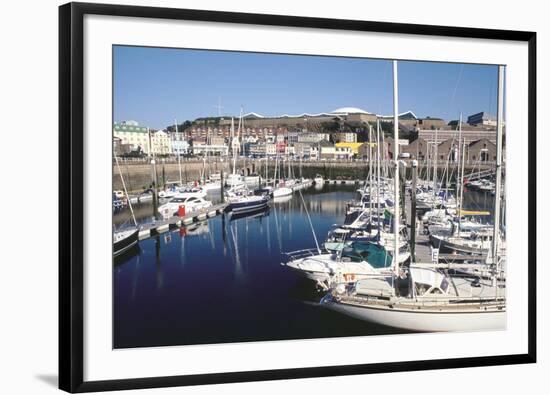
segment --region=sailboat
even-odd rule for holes
[[[121,230],[117,230],[113,232],[113,256],[116,257],[131,249],[133,247],[138,244],[140,227],[138,226],[137,221],[134,214],[132,204],[130,201],[124,180],[122,174],[118,160],[118,157],[115,156],[116,163],[130,210],[134,225],[129,228]]]
[[[482,265],[468,263],[459,265],[432,263],[412,263],[407,267],[400,265],[394,257],[391,276],[374,276],[349,284],[343,283],[333,286],[320,302],[322,306],[355,318],[388,326],[415,331],[460,331],[502,329],[506,324],[506,313],[505,278],[499,253],[498,237],[493,237],[493,259]],[[504,66],[499,66],[499,77],[497,131],[497,148],[495,212],[494,234],[499,234],[500,195],[502,150],[503,80]],[[397,61],[393,61],[394,101],[394,142],[398,139]],[[399,207],[399,164],[395,154],[395,205]],[[458,269],[467,268],[467,274],[460,276],[442,268]],[[396,220],[393,228],[397,236],[398,225]],[[396,144],[395,151],[400,148]]]
[[[240,187],[245,185],[244,179],[242,175],[236,173],[236,157],[238,149],[236,146],[238,145],[240,126],[240,118],[239,121],[239,128],[237,133],[237,137],[235,137],[234,123],[234,119],[232,117],[231,121],[230,132],[231,145],[233,153],[233,166],[232,173],[228,177],[226,181],[227,185],[232,188],[236,187]],[[242,116],[242,109],[241,111],[241,118]]]
[[[266,208],[269,201],[269,195],[254,195],[248,188],[242,176],[236,173],[236,159],[237,149],[233,148],[233,171],[228,180],[228,184],[231,188],[225,191],[224,199],[227,204],[226,211],[234,213],[241,213],[254,211]],[[235,147],[233,141],[234,123],[232,118],[231,126],[232,146]],[[240,130],[242,119],[242,108],[241,111],[238,133]]]
[[[275,186],[272,193],[273,198],[279,198],[292,195],[293,191],[291,187],[287,186],[285,181],[280,171],[279,166],[279,153],[277,153],[275,166],[274,173],[274,184],[277,179],[277,171],[279,171],[279,185]]]

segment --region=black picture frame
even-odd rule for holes
[[[84,392],[239,382],[378,373],[529,363],[536,363],[536,97],[536,33],[532,32],[362,21],[183,9],[84,3],[69,3],[59,7],[59,388],[69,392]],[[528,174],[528,227],[529,237],[527,269],[528,273],[528,351],[524,354],[384,363],[239,372],[139,378],[101,381],[83,381],[83,287],[84,283],[83,262],[83,209],[84,205],[83,184],[84,169],[83,164],[84,143],[83,128],[83,19],[86,14],[215,22],[224,22],[289,27],[298,27],[436,36],[519,41],[528,43]]]

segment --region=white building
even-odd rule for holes
[[[356,143],[357,141],[357,133],[347,132],[338,132],[340,133],[336,133],[336,138],[337,138],[339,142],[346,143]]]
[[[334,158],[337,159],[349,159],[353,157],[353,152],[352,148],[347,146],[345,147],[339,146],[335,146],[334,149]]]
[[[147,154],[150,152],[149,145],[148,127],[139,126],[137,122],[133,121],[125,121],[120,123],[115,123],[113,126],[113,136],[119,139],[119,145],[128,145],[132,150],[136,151],[139,149]]]
[[[277,146],[275,143],[271,143],[269,141],[266,145],[266,151],[268,156],[275,156],[277,153]]]
[[[172,143],[172,153],[175,155],[185,155],[189,153],[190,144],[185,140],[173,140]]]
[[[295,149],[294,145],[286,145],[285,148],[285,155],[295,155]]]
[[[199,142],[194,142],[192,149],[194,155],[216,155],[227,156],[229,148],[226,144],[221,145],[217,144],[206,144]]]
[[[172,153],[172,142],[170,136],[164,131],[160,130],[151,134],[151,152],[155,154],[163,155],[167,155]]]

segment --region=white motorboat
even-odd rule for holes
[[[207,191],[201,186],[188,186],[186,187],[180,188],[177,193],[172,196],[173,197],[186,198],[190,197],[205,198],[207,195]]]
[[[281,186],[274,188],[273,193],[272,193],[274,198],[278,198],[292,195],[293,191],[291,188],[284,186]]]
[[[312,249],[303,250],[285,253],[286,261],[281,264],[301,275],[313,281],[321,287],[326,289],[334,282],[343,282],[354,281],[375,274],[388,273],[390,269],[391,259],[382,248],[374,244],[368,243],[355,243],[343,248],[339,253],[323,252],[318,250]]]
[[[316,175],[313,180],[316,186],[317,185],[324,185],[324,178],[320,175]]]
[[[165,220],[176,215],[180,213],[182,214],[186,214],[204,209],[212,206],[212,203],[199,196],[192,195],[178,194],[168,202],[162,205],[158,208],[158,212],[159,212]]]
[[[218,190],[222,189],[221,188],[221,183],[218,179],[217,181],[211,180],[207,180],[199,186],[207,192]]]
[[[286,196],[274,197],[272,200],[273,203],[278,204],[286,203],[291,201],[293,197],[293,195],[284,195]]]
[[[244,177],[242,175],[235,173],[231,173],[233,174],[229,174],[226,180],[226,185],[231,188],[245,185]]]

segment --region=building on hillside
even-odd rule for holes
[[[322,141],[317,144],[319,151],[319,158],[322,159],[334,159],[336,150],[334,144],[327,141]]]
[[[285,147],[285,155],[292,156],[296,155],[295,154],[295,149],[294,145],[287,144]]]
[[[358,148],[357,157],[365,160],[369,159],[369,153],[372,155],[373,159],[377,158],[378,152],[378,144],[374,141],[370,143],[366,142],[361,144]],[[382,158],[384,154],[387,151],[387,143],[385,142],[380,144],[380,154]]]
[[[268,156],[276,156],[277,154],[277,144],[274,142],[267,142],[266,145],[266,151]]]
[[[329,141],[329,134],[327,133],[326,133],[305,132],[298,135],[298,142],[305,143],[318,143],[322,141]]]
[[[360,148],[364,145],[368,145],[369,143],[346,142],[345,142],[339,142],[334,145],[338,148],[346,148],[344,147],[350,148],[351,152],[352,155],[357,156],[358,156]],[[374,144],[375,147],[375,143],[371,143]]]
[[[214,145],[219,146],[226,145],[226,140],[224,137],[218,136],[212,136],[211,138],[210,136],[209,143],[210,145]]]
[[[172,140],[171,147],[172,145],[172,153],[177,156],[180,155],[186,155],[190,153],[190,145],[187,140],[179,139],[175,139],[177,140]]]
[[[160,130],[150,134],[151,148],[151,152],[156,155],[168,155],[172,153],[171,138],[169,134],[162,130]]]
[[[312,144],[310,143],[298,142],[294,144],[294,153],[296,157],[300,158],[307,158],[311,157],[312,148]]]
[[[429,145],[427,141],[422,138],[418,138],[407,145],[401,147],[401,152],[404,153],[409,154],[411,159],[415,159],[421,161],[426,160],[429,156]]]
[[[447,122],[440,118],[425,117],[427,118],[420,118],[415,126],[419,129],[433,129],[431,130],[439,129],[443,129],[447,127]]]
[[[131,151],[135,151],[140,150],[149,155],[150,149],[149,135],[147,127],[141,126],[135,121],[123,121],[123,122],[113,124],[113,136],[120,139],[120,146],[124,145],[131,147]]]
[[[493,127],[489,129],[467,125],[462,127],[461,138],[464,141],[468,144],[475,141],[486,138],[493,143],[496,144],[496,131]],[[454,139],[458,140],[459,132],[457,129],[448,130],[426,130],[422,129],[418,131],[418,138],[422,138],[430,143],[436,142],[439,144],[450,139]]]
[[[394,158],[393,154],[394,150],[394,142],[393,138],[390,137],[385,139],[385,142],[387,151],[387,156],[390,160]],[[406,148],[410,142],[406,139],[399,139],[398,141],[399,147],[399,151],[400,153],[405,152]]]
[[[348,146],[339,146],[335,143],[334,150],[334,159],[348,160],[349,159],[353,158],[354,155],[352,151],[352,148]]]
[[[245,145],[245,150],[246,154],[251,155],[255,157],[265,157],[267,153],[267,149],[266,144],[265,142],[259,142],[255,143],[249,143]]]
[[[197,139],[193,140],[193,144],[192,149],[193,154],[198,156],[203,155],[224,156],[228,156],[229,152],[229,148],[226,144],[218,145],[210,144],[206,144],[206,139]],[[237,148],[239,153],[241,148],[240,145]]]
[[[470,143],[467,148],[466,155],[466,159],[467,163],[485,162],[496,161],[496,145],[487,139],[480,139],[480,140]]]
[[[334,138],[336,142],[347,143],[357,143],[357,133],[353,132],[339,132],[334,134]]]
[[[496,117],[493,116],[485,112],[478,112],[480,113],[473,114],[469,116],[468,115],[467,123],[474,126],[478,125],[491,126],[496,127],[497,122]]]
[[[133,148],[131,144],[123,144],[121,138],[114,136],[113,139],[113,152],[115,156],[120,156],[125,155],[133,151]]]

